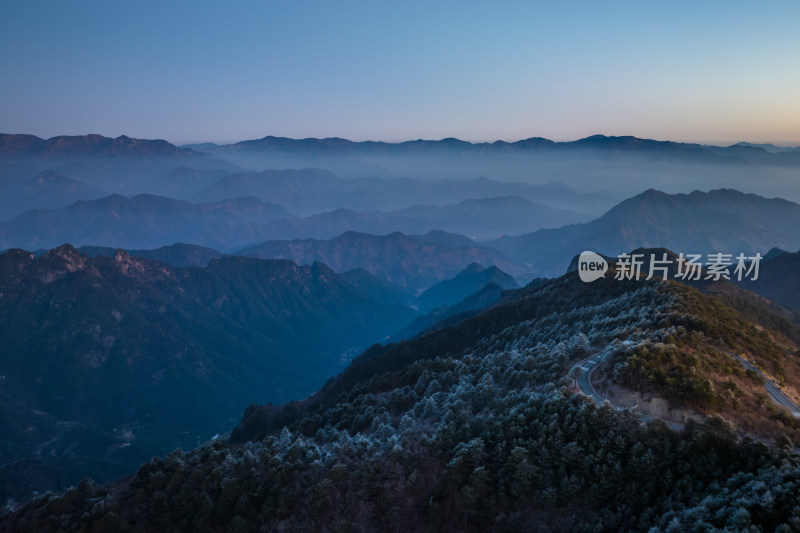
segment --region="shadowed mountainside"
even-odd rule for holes
[[[784,306],[800,312],[800,252],[794,253],[785,252],[761,262],[758,280],[746,279],[736,283],[741,287],[757,293]]]
[[[302,267],[290,262],[226,256],[204,267],[173,268],[163,263],[133,257],[120,249],[111,257],[90,258],[66,244],[39,257],[19,249],[0,254],[0,423],[5,429],[0,447],[0,495],[26,498],[32,490],[61,489],[87,475],[106,480],[129,472],[145,459],[178,447],[190,448],[231,427],[231,419],[256,398],[266,401],[284,401],[309,394],[346,363],[350,351],[374,342],[399,329],[415,315],[408,307],[384,303],[369,297],[320,263]]]

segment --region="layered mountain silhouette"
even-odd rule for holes
[[[214,196],[228,187],[241,187],[248,178],[242,176],[209,188],[211,181],[249,169],[260,173],[266,169],[288,170],[314,167],[331,171],[343,178],[366,178],[374,181],[413,178],[425,181],[440,178],[463,180],[484,175],[499,180],[542,184],[557,179],[567,180],[572,187],[592,194],[602,188],[618,199],[630,195],[635,176],[647,175],[650,186],[686,188],[700,184],[704,188],[757,186],[757,193],[790,196],[791,189],[785,186],[787,173],[800,164],[800,151],[772,147],[740,144],[726,147],[643,139],[629,136],[615,137],[597,135],[569,142],[556,142],[536,137],[515,142],[470,143],[456,139],[406,141],[397,143],[355,142],[344,139],[294,139],[269,137],[221,146],[206,143],[183,149],[161,140],[133,139],[123,136],[114,139],[97,135],[55,137],[45,140],[31,135],[0,135],[0,163],[28,168],[28,179],[48,168],[111,193],[131,194],[150,193],[206,202],[231,198]],[[517,195],[548,205],[596,214],[602,200],[596,197],[585,210],[575,204],[560,204],[516,192],[498,190],[479,196],[472,194],[449,199],[448,203],[479,197]],[[304,214],[345,207],[363,210],[368,206],[345,203],[303,211],[278,199],[268,199]],[[179,168],[219,172],[193,181],[171,174]],[[422,202],[419,196],[409,202],[375,206],[379,209],[397,209]],[[256,191],[241,194],[260,196]],[[760,176],[758,182],[753,182],[753,174]]]
[[[516,260],[531,265],[536,274],[555,275],[565,270],[574,255],[586,249],[612,255],[640,247],[665,247],[685,253],[765,253],[774,246],[786,249],[800,249],[800,235],[794,230],[800,223],[800,205],[781,199],[769,199],[728,189],[671,195],[652,189],[620,203],[601,217],[588,223],[572,225],[557,229],[545,229],[521,236],[503,238],[489,243]]]
[[[465,235],[482,240],[523,233],[544,227],[558,227],[589,218],[573,211],[563,210],[533,203],[524,198],[512,196],[468,200],[452,205],[437,206],[431,205],[418,205],[390,212],[368,211],[363,212],[346,209],[340,209],[306,217],[277,220],[268,224],[263,231],[274,239],[311,238],[327,239],[348,231],[366,232],[380,234],[396,231],[413,234],[425,233],[436,229]]]
[[[346,183],[328,170],[309,168],[301,170],[268,170],[256,173],[239,173],[223,177],[196,194],[195,200],[203,202],[211,202],[239,196],[252,196],[264,201],[268,201],[303,209],[317,210],[320,203],[326,206],[342,207],[338,202]]]
[[[754,171],[770,182],[772,177],[785,176],[782,169],[799,165],[798,152],[774,152],[761,147],[724,147],[646,139],[629,136],[616,137],[595,135],[575,141],[557,142],[538,137],[512,142],[503,141],[472,143],[450,138],[439,140],[418,140],[393,143],[367,141],[355,142],[339,138],[309,139],[293,139],[269,136],[228,145],[205,148],[205,152],[249,169],[258,170],[266,168],[287,169],[311,166],[328,169],[344,177],[401,176],[420,178],[463,178],[467,176],[484,175],[503,180],[541,181],[556,176],[568,176],[571,185],[596,190],[599,182],[612,189],[624,189],[627,194],[634,176],[648,175],[651,186],[666,187],[671,184],[681,187],[697,186],[697,181],[684,180],[689,174],[705,180],[704,187],[741,186],[751,181]]]
[[[453,278],[439,282],[425,291],[416,300],[415,305],[423,315],[416,318],[404,328],[391,337],[393,341],[413,338],[423,332],[434,329],[440,329],[456,321],[464,320],[468,316],[474,314],[496,302],[505,290],[520,288],[516,280],[495,266],[485,268],[474,262]]]
[[[777,146],[773,144],[769,143],[761,143],[759,144],[755,143],[739,142],[732,146],[739,146],[761,148],[769,152],[777,153],[784,152],[788,152],[795,151],[800,152],[800,147],[791,147]]]
[[[343,366],[351,351],[370,344],[403,327],[415,314],[405,306],[382,303],[356,288],[321,263],[300,267],[292,262],[223,256],[204,268],[174,268],[160,262],[133,257],[121,250],[91,259],[67,244],[36,258],[32,253],[14,249],[0,255],[0,415],[4,429],[0,455],[0,495],[26,498],[30,491],[61,488],[89,475],[106,480],[134,470],[142,460],[178,447],[189,448],[230,427],[230,420],[253,401],[282,401],[307,395]]]
[[[12,217],[33,209],[42,208],[60,208],[81,200],[93,200],[107,196],[106,192],[99,188],[68,177],[52,170],[47,170],[29,179],[17,179],[13,177],[0,181],[0,217],[4,219]]]
[[[212,202],[239,196],[252,196],[266,202],[278,203],[297,213],[306,215],[340,209],[363,211],[392,211],[415,205],[450,205],[472,199],[515,196],[550,206],[585,213],[593,213],[612,205],[614,195],[582,192],[558,182],[535,184],[520,182],[504,182],[483,177],[471,179],[424,179],[367,177],[356,179],[345,179],[327,170],[308,168],[301,170],[269,170],[261,172],[232,174],[215,182],[193,196],[193,201]]]
[[[282,206],[250,197],[243,197],[206,204],[194,204],[152,195],[138,195],[129,199],[120,195],[113,195],[105,198],[77,203],[55,210],[32,210],[6,222],[0,222],[0,247],[49,247],[65,242],[72,242],[78,245],[100,245],[143,248],[169,244],[177,240],[228,250],[258,241],[301,238],[328,239],[349,231],[383,234],[398,231],[411,234],[422,234],[434,230],[442,230],[482,239],[525,233],[543,227],[556,227],[587,218],[572,211],[556,209],[518,197],[499,197],[464,201],[455,205],[420,205],[390,212],[369,211],[363,212],[341,209],[303,218],[295,217]],[[68,195],[52,197],[67,199]],[[92,187],[82,193],[88,195]]]
[[[166,246],[178,241],[230,252],[254,242],[268,241],[259,248],[247,247],[243,253],[268,257],[286,257],[305,262],[317,260],[332,264],[337,272],[361,267],[388,280],[397,282],[384,268],[370,265],[368,245],[363,258],[355,262],[334,257],[343,253],[338,245],[336,253],[308,252],[309,247],[318,248],[320,239],[332,239],[343,233],[390,234],[398,229],[407,234],[419,234],[443,228],[484,237],[504,230],[558,222],[560,217],[575,215],[533,204],[522,198],[512,197],[469,200],[451,206],[417,206],[386,213],[339,210],[303,218],[293,217],[284,207],[249,197],[209,204],[194,204],[151,195],[130,198],[114,195],[97,200],[81,201],[61,209],[31,211],[0,224],[0,247],[49,248],[68,241],[80,245],[143,250]],[[787,249],[800,249],[800,239],[792,229],[800,220],[800,205],[785,200],[769,199],[728,189],[672,195],[652,189],[620,203],[596,220],[502,238],[487,243],[509,257],[535,274],[553,276],[562,273],[574,255],[586,249],[612,255],[638,247],[666,247],[688,253],[763,253],[775,246]],[[483,255],[495,253],[459,235],[451,246],[480,248]],[[292,252],[281,250],[292,236],[317,238],[303,245],[291,244]],[[398,284],[420,289],[428,286],[405,279]],[[521,276],[527,269],[512,265],[512,276]],[[443,280],[447,275],[426,280],[431,283]],[[341,257],[352,257],[357,246]],[[458,264],[461,269],[473,261]],[[391,242],[405,247],[398,239]]]
[[[32,135],[0,134],[0,159],[21,159],[44,158],[58,159],[132,157],[165,157],[180,158],[202,157],[203,155],[188,149],[182,149],[164,140],[133,139],[124,135],[114,138],[94,134],[75,136],[58,136],[46,140]]]
[[[495,154],[507,155],[517,152],[573,152],[587,150],[603,151],[610,154],[626,152],[653,155],[664,158],[678,158],[717,161],[721,158],[747,158],[746,154],[788,154],[799,150],[764,144],[739,143],[728,147],[724,147],[644,139],[631,136],[613,136],[595,135],[574,141],[556,142],[545,138],[535,137],[514,142],[501,141],[473,143],[453,138],[438,140],[417,140],[394,143],[369,141],[355,142],[340,138],[317,138],[295,139],[272,136],[225,145],[202,143],[179,147],[163,140],[137,139],[122,135],[115,139],[95,134],[53,137],[48,139],[26,134],[0,134],[0,159],[12,160],[42,158],[168,157],[181,158],[203,157],[203,152],[234,156],[241,153],[297,153],[313,155],[411,155],[422,156],[439,153],[476,154],[486,155]],[[779,164],[789,159],[777,156],[773,161]]]
[[[489,283],[477,292],[468,296],[456,304],[438,307],[421,316],[416,318],[401,330],[391,336],[390,341],[395,342],[413,338],[425,333],[446,327],[454,323],[459,322],[482,311],[499,300],[505,290],[493,283]]]
[[[179,148],[165,140],[132,139],[126,136],[110,138],[99,135],[63,136],[43,139],[30,135],[0,134],[0,174],[4,188],[9,178],[18,182],[30,180],[42,172],[52,171],[106,192],[129,195],[146,193],[187,198],[225,175],[241,171],[240,167],[205,153]],[[41,209],[51,205],[35,205]],[[0,216],[9,217],[3,210]]]
[[[719,154],[713,149],[720,148],[697,144],[643,139],[631,136],[617,136],[594,135],[576,141],[556,142],[542,137],[534,137],[514,142],[501,141],[473,143],[453,138],[438,140],[418,140],[393,143],[368,141],[356,142],[340,138],[315,138],[297,139],[269,136],[259,139],[244,141],[229,145],[202,147],[212,153],[233,154],[244,152],[281,153],[298,153],[329,156],[376,155],[411,155],[422,156],[439,153],[454,153],[462,155],[481,155],[498,154],[507,155],[517,152],[561,153],[588,150],[604,151],[609,154],[626,152],[655,156],[661,158],[677,158],[718,162],[729,154]],[[761,147],[748,147],[768,153],[772,153]],[[732,157],[736,157],[735,146]]]
[[[637,184],[646,177],[648,186],[676,193],[694,188],[712,189],[726,187],[745,189],[767,196],[778,196],[800,201],[797,191],[790,186],[792,171],[800,162],[797,151],[778,152],[760,147],[725,147],[645,139],[629,136],[614,137],[595,135],[574,141],[558,142],[536,137],[515,142],[504,141],[473,143],[453,139],[408,141],[396,143],[374,142],[354,142],[339,138],[317,139],[292,139],[271,137],[211,148],[206,153],[253,170],[268,168],[285,169],[310,167],[325,168],[346,178],[380,177],[408,177],[425,180],[446,178],[462,180],[467,177],[486,176],[503,181],[521,181],[529,183],[543,183],[558,179],[583,192],[610,191],[617,199],[637,193]],[[559,205],[535,198],[530,199],[555,206],[578,209],[577,205]],[[496,196],[508,193],[491,193]]]
[[[178,242],[184,242],[226,250],[235,246],[264,239],[267,235],[260,229],[266,222],[292,215],[281,206],[261,202],[253,198],[240,198],[212,204],[195,204],[152,195],[140,195],[130,198],[119,195],[112,195],[101,199],[77,202],[65,208],[54,210],[34,210],[0,224],[0,248],[21,248],[34,249],[55,247],[67,241],[76,245],[94,245],[140,249],[153,248]]]
[[[348,232],[329,240],[315,240],[269,241],[259,245],[242,249],[238,253],[248,256],[289,259],[301,264],[310,264],[316,261],[323,262],[338,272],[361,268],[385,280],[405,288],[423,290],[440,281],[453,276],[474,262],[486,265],[494,265],[513,276],[525,276],[527,270],[496,250],[477,244],[465,237],[438,231],[433,231],[424,235],[408,235],[398,232],[380,236],[353,232]]]
[[[493,284],[504,290],[518,288],[519,284],[513,278],[494,265],[486,268],[477,263],[472,263],[456,276],[450,279],[444,280],[434,285],[421,294],[417,300],[417,305],[421,313],[426,313],[436,308],[444,306],[450,306],[462,301],[469,296],[480,291],[488,284]]]

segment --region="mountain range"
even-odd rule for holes
[[[126,136],[110,138],[99,135],[61,136],[45,140],[31,135],[0,134],[0,192],[6,194],[19,188],[43,172],[52,172],[65,176],[85,186],[90,186],[107,192],[126,195],[147,194],[163,195],[184,198],[204,188],[225,175],[241,171],[240,167],[201,152],[179,148],[163,140],[133,139]],[[0,217],[9,218],[19,213],[18,209],[5,210],[0,204]],[[93,195],[81,195],[76,199],[91,200]],[[49,205],[36,205],[38,209]],[[49,200],[59,202],[57,197]],[[60,207],[68,204],[60,203]]]
[[[621,197],[629,196],[640,190],[642,177],[647,176],[646,186],[677,192],[699,187],[706,189],[728,187],[751,190],[755,193],[800,201],[797,191],[789,185],[800,162],[800,151],[790,150],[777,152],[760,147],[734,145],[725,147],[644,139],[628,136],[614,137],[595,135],[574,141],[556,142],[538,137],[512,142],[501,141],[472,143],[451,138],[439,140],[420,140],[392,143],[368,141],[355,142],[339,138],[314,139],[290,139],[270,136],[229,145],[204,148],[206,153],[251,170],[316,167],[325,168],[343,177],[408,177],[422,179],[461,179],[485,175],[497,180],[543,183],[557,179],[580,191],[596,191],[601,188]]]
[[[739,142],[734,146],[740,146],[760,148],[765,150],[769,152],[777,153],[784,152],[800,152],[800,146],[791,147],[779,146],[769,143],[764,143],[758,144],[743,142]]]
[[[415,206],[387,213],[339,210],[303,218],[294,217],[280,205],[265,203],[252,197],[207,204],[194,204],[145,194],[128,199],[119,195],[76,203],[64,209],[30,211],[0,225],[0,247],[47,248],[69,242],[76,245],[143,250],[171,245],[177,241],[195,244],[229,253],[287,258],[308,264],[321,260],[339,272],[361,267],[387,280],[420,290],[454,275],[473,261],[496,266],[518,278],[529,274],[552,276],[564,271],[575,254],[590,249],[610,256],[638,247],[666,247],[686,253],[763,253],[772,248],[799,249],[800,239],[792,229],[800,222],[800,205],[781,199],[771,199],[727,189],[671,195],[652,189],[619,203],[596,220],[499,238],[479,245],[472,239],[451,237],[450,246],[469,248],[472,259],[452,261],[449,255],[438,256],[399,237],[379,237],[375,233],[429,233],[432,228],[454,228],[452,232],[484,237],[497,234],[504,229],[551,224],[576,215],[536,205],[517,197],[468,200],[451,206]],[[440,260],[448,267],[411,274],[422,262],[431,265]],[[428,258],[408,258],[407,268],[395,262],[419,253]]]
[[[31,211],[0,224],[0,248],[51,248],[67,242],[77,246],[88,245],[110,246],[117,248],[153,248],[180,242],[184,242],[226,250],[233,246],[265,240],[268,236],[261,228],[269,221],[292,216],[283,207],[258,201],[254,198],[241,198],[210,204],[195,204],[152,195],[140,195],[129,198],[119,195],[112,195],[98,200],[80,201],[61,209]]]
[[[726,147],[597,135],[569,142],[556,142],[536,137],[515,142],[471,143],[455,139],[406,141],[398,143],[354,142],[343,139],[293,139],[270,137],[223,146],[195,145],[196,150],[174,146],[164,141],[120,137],[115,139],[94,135],[42,139],[27,135],[3,135],[0,139],[0,175],[22,174],[27,181],[48,169],[107,192],[128,195],[146,193],[208,203],[230,198],[208,197],[225,189],[224,185],[213,187],[215,181],[239,174],[225,184],[232,187],[248,180],[243,170],[272,173],[284,170],[315,168],[328,170],[341,179],[366,178],[371,187],[382,188],[381,180],[395,182],[390,188],[401,191],[403,178],[419,182],[444,181],[464,182],[484,175],[496,182],[516,182],[537,186],[557,180],[580,192],[587,204],[553,202],[516,191],[495,190],[480,196],[455,194],[444,201],[449,204],[471,198],[516,195],[554,207],[571,209],[595,216],[611,205],[605,197],[620,200],[641,190],[641,176],[647,176],[647,185],[672,192],[699,187],[705,189],[729,187],[800,201],[795,190],[789,185],[800,160],[800,152],[792,149],[777,150],[766,146],[733,145]],[[371,199],[388,205],[374,205],[375,209],[392,210],[428,202],[418,194],[410,201],[396,202],[415,189],[412,182],[403,194],[371,194]],[[304,210],[275,198],[268,199],[302,215],[344,207],[364,211],[371,207],[357,201],[357,193],[347,202]],[[354,193],[364,184],[356,180],[346,188]],[[312,203],[313,191],[306,191],[304,203]],[[342,192],[329,197],[342,198]],[[252,191],[243,195],[260,195]]]
[[[145,248],[168,245],[178,241],[188,242],[229,251],[259,241],[302,238],[328,239],[349,231],[366,232],[378,234],[399,231],[407,233],[426,233],[433,230],[442,230],[482,239],[524,233],[544,227],[557,227],[588,218],[573,212],[533,203],[521,197],[499,197],[464,201],[453,206],[418,205],[390,212],[369,211],[363,212],[341,209],[301,218],[297,217],[278,204],[266,203],[252,197],[240,197],[208,204],[195,204],[152,195],[140,195],[128,198],[118,194],[94,200],[82,201],[57,209],[35,209],[0,224],[0,247],[47,248],[66,242],[82,245],[120,246],[126,248]]]
[[[116,138],[110,138],[95,134],[75,136],[60,136],[44,139],[31,135],[0,134],[0,158],[12,160],[40,158],[64,159],[87,158],[154,157],[168,157],[179,158],[204,157],[200,153],[178,147],[164,140],[133,139],[123,135]]]
[[[535,203],[521,197],[512,196],[465,200],[455,205],[417,205],[390,212],[369,211],[361,212],[343,208],[303,218],[288,218],[274,221],[265,226],[264,232],[274,239],[308,238],[327,239],[348,231],[365,232],[380,234],[396,231],[407,233],[424,233],[434,230],[439,230],[466,235],[472,238],[483,240],[508,235],[514,235],[545,227],[557,227],[584,220],[589,218],[572,211],[558,209]]]
[[[340,272],[361,268],[380,278],[404,288],[421,291],[440,281],[455,275],[473,263],[496,266],[513,277],[526,277],[527,270],[493,248],[483,246],[463,236],[436,231],[423,235],[406,235],[400,232],[379,236],[349,231],[337,237],[327,240],[314,240],[270,241],[238,251],[240,255],[266,258],[289,259],[300,264],[309,264],[319,261]]]
[[[13,179],[4,180],[0,187],[2,194],[0,201],[0,212],[9,218],[33,209],[49,209],[63,207],[78,201],[98,199],[108,195],[101,189],[70,178],[51,170],[47,170],[29,179]]]
[[[58,159],[124,157],[147,157],[200,158],[205,152],[231,155],[252,152],[300,153],[318,155],[378,154],[383,155],[424,155],[440,152],[454,152],[462,155],[522,152],[571,152],[585,150],[597,150],[609,153],[634,152],[656,155],[660,157],[717,160],[715,156],[736,158],[748,154],[767,154],[774,155],[800,153],[800,149],[780,147],[766,144],[738,143],[727,147],[645,139],[629,136],[614,137],[595,135],[574,141],[556,142],[542,137],[534,137],[514,142],[499,141],[474,143],[452,138],[438,140],[416,140],[393,143],[369,141],[355,142],[340,138],[317,138],[295,139],[272,136],[225,145],[203,143],[178,147],[164,140],[135,139],[122,135],[114,139],[95,134],[71,136],[59,136],[45,139],[25,134],[0,134],[0,158],[10,160],[41,158]],[[788,161],[796,162],[796,157],[781,156],[773,158],[774,164],[784,164]]]
[[[360,211],[392,211],[416,205],[450,205],[467,200],[506,196],[516,196],[553,207],[596,215],[611,206],[617,197],[609,193],[587,192],[577,190],[555,181],[539,184],[533,183],[500,181],[483,177],[451,179],[369,177],[346,179],[326,170],[311,168],[300,170],[268,170],[261,172],[238,173],[223,177],[191,197],[191,201],[212,202],[239,196],[252,196],[266,202],[278,203],[304,216],[343,208]]]
[[[800,249],[800,235],[794,230],[800,223],[800,205],[781,199],[769,199],[728,189],[671,195],[652,189],[622,202],[597,219],[587,223],[571,225],[556,229],[544,229],[525,235],[504,238],[488,243],[518,261],[530,265],[536,274],[552,276],[564,271],[574,255],[586,250],[612,255],[640,247],[666,247],[680,252],[708,254],[714,252],[751,255],[756,252],[765,253],[771,248]]]
[[[179,147],[165,141],[94,136],[44,138],[0,134],[0,250],[0,303],[0,498],[28,499],[33,491],[66,490],[0,508],[0,530],[390,530],[399,524],[410,530],[697,530],[786,529],[800,487],[793,443],[800,442],[800,371],[799,200],[796,181],[800,149],[742,143],[725,147],[602,135],[561,143],[537,137],[517,142],[413,141],[395,143],[269,137],[223,146],[208,143]],[[631,252],[763,254],[757,281],[614,280],[617,253]],[[608,258],[609,274],[588,285],[577,276],[577,255],[588,249]]]
[[[368,141],[355,142],[340,138],[315,138],[297,139],[269,136],[259,139],[244,141],[229,145],[207,145],[201,148],[210,153],[230,155],[255,152],[300,153],[318,155],[428,155],[433,153],[448,152],[463,155],[482,154],[507,154],[517,152],[575,152],[588,150],[603,151],[609,154],[629,152],[646,154],[666,159],[677,158],[718,162],[724,157],[737,158],[741,157],[740,147],[769,154],[799,152],[795,150],[769,151],[763,146],[738,144],[726,147],[643,139],[630,136],[612,137],[601,135],[594,135],[574,141],[558,142],[539,137],[534,137],[514,142],[499,141],[474,143],[452,138],[438,140],[417,140],[394,143]],[[774,161],[781,162],[787,159],[778,156]]]

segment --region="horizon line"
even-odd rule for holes
[[[310,136],[294,137],[270,134],[259,137],[244,138],[240,140],[220,141],[199,140],[195,141],[175,141],[160,137],[147,137],[131,136],[123,133],[118,135],[97,133],[73,134],[60,134],[47,137],[31,133],[0,133],[0,135],[18,135],[32,136],[46,141],[52,139],[62,137],[85,137],[94,135],[114,139],[125,137],[138,140],[165,141],[177,147],[202,144],[214,144],[220,146],[234,145],[238,143],[272,138],[298,141],[309,140],[342,140],[354,143],[364,143],[368,142],[395,145],[413,142],[440,142],[450,140],[454,140],[474,145],[504,143],[511,144],[534,139],[540,139],[550,141],[554,143],[571,143],[596,137],[607,138],[629,138],[647,141],[662,142],[669,142],[678,144],[723,147],[728,147],[741,144],[764,145],[770,145],[780,148],[800,148],[800,142],[762,141],[745,140],[734,142],[677,140],[669,138],[662,139],[649,137],[641,137],[632,134],[616,135],[597,133],[586,136],[571,139],[553,138],[537,135],[522,138],[515,140],[500,139],[488,140],[468,140],[453,136],[438,138],[408,138],[404,140],[364,139],[335,136]]]

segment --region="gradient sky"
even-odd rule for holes
[[[294,137],[340,136],[356,140],[437,139],[452,136],[468,140],[515,140],[535,136],[567,141],[596,133],[723,144],[742,141],[800,145],[800,2],[619,2],[464,2],[228,1],[2,0],[0,6],[0,132],[43,136],[94,133],[165,139],[178,143],[203,141],[226,142],[272,135]]]

